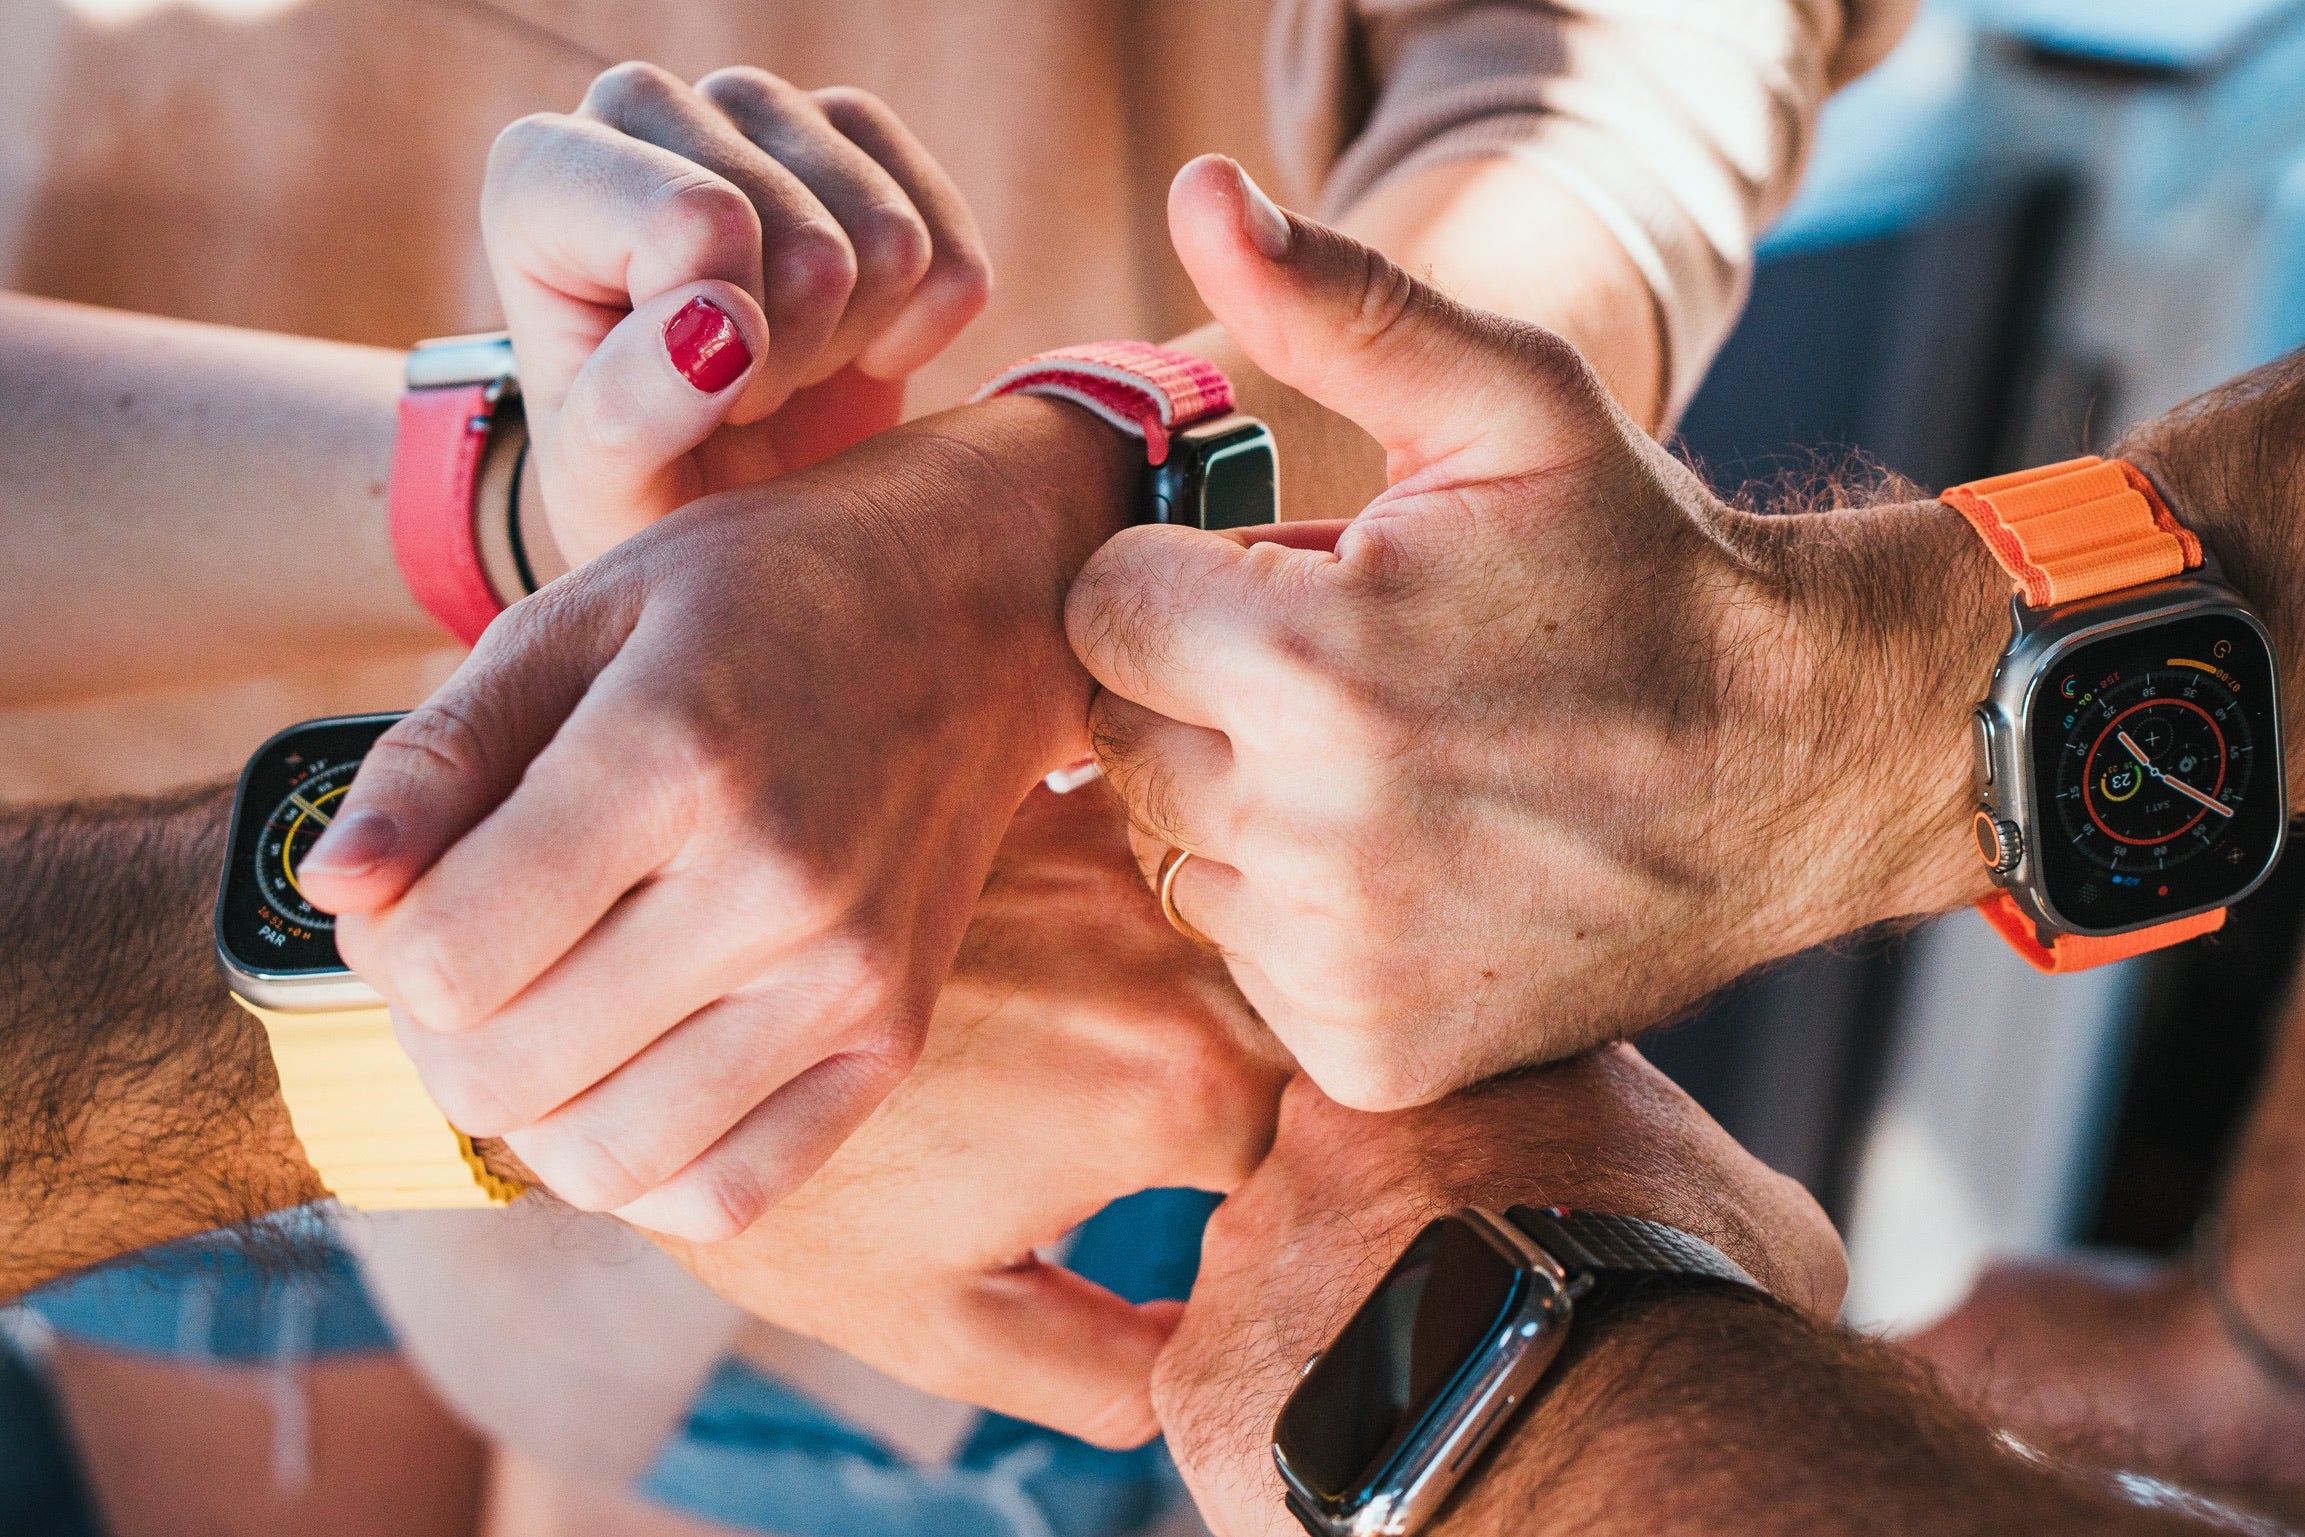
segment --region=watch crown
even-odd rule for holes
[[[1980,857],[1996,875],[2006,875],[2014,871],[2023,857],[2022,831],[2014,822],[1995,819],[1988,810],[1980,809],[1975,816],[1973,828]]]

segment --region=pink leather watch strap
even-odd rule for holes
[[[395,557],[412,594],[433,617],[466,644],[474,644],[503,607],[487,580],[474,531],[474,497],[497,399],[489,384],[476,383],[410,389],[401,397],[388,496],[388,524]]]
[[[1121,340],[1069,347],[1028,357],[997,374],[974,394],[972,401],[1010,393],[1038,393],[1066,399],[1087,408],[1118,429],[1144,439],[1149,463],[1159,465],[1167,460],[1170,434],[1177,429],[1233,410],[1234,398],[1229,378],[1209,361],[1144,342]]]

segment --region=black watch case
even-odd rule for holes
[[[1167,456],[1161,464],[1147,466],[1141,509],[1141,521],[1222,529],[1270,524],[1278,518],[1278,466],[1276,445],[1269,429],[1261,420],[1244,414],[1233,413],[1181,429],[1172,435]]]
[[[244,768],[236,795],[214,922],[218,961],[232,990],[254,1005],[286,1012],[318,1012],[373,1005],[382,999],[343,963],[336,949],[333,918],[304,901],[296,880],[296,865],[317,839],[369,749],[401,714],[318,719],[291,727],[265,742]]]

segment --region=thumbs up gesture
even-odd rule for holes
[[[1571,346],[1545,330],[1460,306],[1363,245],[1275,207],[1232,162],[1208,156],[1179,173],[1169,207],[1176,248],[1213,314],[1266,372],[1363,426],[1386,450],[1388,487],[1354,521],[1218,534],[1165,525],[1127,529],[1087,564],[1068,597],[1069,637],[1101,687],[1091,721],[1100,761],[1132,812],[1141,862],[1164,879],[1173,920],[1221,949],[1244,992],[1323,1091],[1355,1109],[1398,1109],[1513,1066],[1562,1056],[1669,1016],[1752,966],[1891,915],[1955,906],[1983,884],[1961,847],[1967,718],[2005,627],[1979,553],[1935,503],[1769,517],[1731,508],[1623,414]]]

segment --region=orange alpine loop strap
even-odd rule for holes
[[[2029,607],[2041,608],[2173,576],[2202,563],[2200,541],[2170,514],[2147,478],[2130,463],[2091,456],[1947,489],[1940,498],[1970,521],[2000,564],[2017,581]]]
[[[2173,576],[2201,565],[2200,541],[2174,518],[2146,476],[2126,461],[2087,457],[1951,487],[1940,498],[1967,519],[2034,609],[2069,602]],[[2115,936],[2058,935],[2044,946],[2033,923],[2005,890],[1977,904],[1986,921],[2028,962],[2047,974],[2069,973],[2125,959],[2213,932],[2225,924],[2223,909]]]
[[[2036,969],[2049,974],[2072,973],[2170,946],[2223,928],[2228,911],[2222,908],[2149,928],[2111,936],[2060,935],[2049,945],[2040,944],[2035,926],[2006,891],[1998,891],[1977,904],[1979,912],[2003,939]]]

